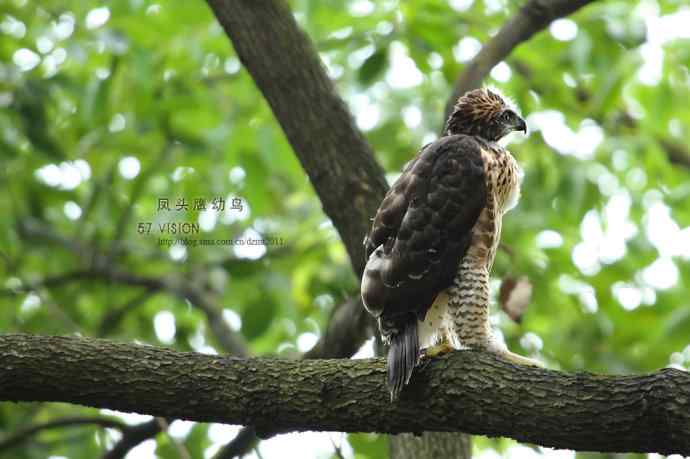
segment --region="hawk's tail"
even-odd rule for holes
[[[396,400],[403,388],[409,381],[417,361],[419,352],[419,345],[417,331],[417,321],[415,316],[412,321],[408,319],[400,332],[392,335],[390,339],[390,345],[387,360],[388,386],[392,402]]]

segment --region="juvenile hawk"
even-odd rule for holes
[[[368,311],[376,318],[383,340],[390,344],[388,356],[388,382],[391,400],[395,400],[410,377],[424,347],[427,356],[462,348],[478,348],[501,354],[511,361],[522,364],[537,364],[533,360],[511,353],[493,337],[489,321],[489,275],[500,239],[502,215],[518,202],[521,171],[513,156],[496,142],[513,130],[527,131],[525,122],[499,94],[487,89],[478,89],[467,93],[458,100],[441,138],[423,147],[414,159],[408,163],[381,203],[365,242],[367,261],[361,285],[362,299]]]

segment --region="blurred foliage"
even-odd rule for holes
[[[0,5],[0,213],[1,331],[43,334],[80,334],[222,353],[203,312],[171,290],[151,291],[107,279],[79,278],[14,294],[15,289],[75,271],[124,272],[148,278],[168,279],[209,293],[255,354],[297,355],[318,337],[335,305],[358,290],[346,254],[271,112],[204,2],[121,0],[106,2],[4,0]],[[517,48],[487,81],[512,96],[528,119],[532,133],[509,146],[525,170],[522,199],[503,224],[506,250],[498,254],[494,276],[527,275],[534,285],[532,303],[519,326],[497,311],[495,319],[512,350],[541,357],[551,368],[611,373],[645,372],[672,364],[686,369],[690,362],[690,215],[689,198],[690,46],[687,38],[674,39],[672,24],[686,22],[690,12],[681,0],[610,1],[593,4]],[[328,69],[386,169],[394,175],[422,144],[441,130],[443,109],[452,84],[477,44],[485,42],[522,4],[515,1],[442,1],[292,0],[296,18],[313,39]],[[111,431],[83,427],[43,432],[2,456],[27,459],[57,455],[72,458],[95,457],[118,438]],[[248,236],[281,238],[284,243],[261,250],[228,246],[173,248],[160,246],[159,223],[201,222],[203,231],[191,239],[234,239]],[[94,414],[94,410],[56,404],[1,405],[0,429],[5,436],[24,426],[69,415]],[[181,446],[195,459],[219,442],[207,425],[195,425],[189,433],[157,436],[157,455],[177,458]],[[225,197],[226,211],[157,211],[159,198],[195,200]],[[356,458],[383,457],[388,446],[382,435],[348,435]],[[493,449],[508,455],[513,441],[477,439],[476,454]],[[243,211],[229,209],[232,197],[242,197]],[[153,223],[151,234],[139,234],[138,223]]]

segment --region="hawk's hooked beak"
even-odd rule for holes
[[[515,121],[513,125],[513,130],[518,131],[522,131],[526,136],[527,132],[527,126],[525,120],[518,116],[517,116]]]

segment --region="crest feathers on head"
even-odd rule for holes
[[[500,89],[495,86],[491,85],[486,85],[481,88],[485,91],[492,93],[503,101],[505,108],[509,109],[516,113],[516,114],[521,115],[520,111],[515,102],[513,98],[503,93]]]
[[[509,109],[519,115],[519,111],[513,99],[507,96],[499,89],[493,86],[483,86],[483,87],[469,91],[459,98],[454,107],[454,113],[463,110],[489,112],[498,112],[507,109]]]
[[[481,88],[470,90],[460,97],[455,105],[455,111],[462,109],[471,109],[485,111],[498,112],[504,110],[509,109],[519,114],[514,101],[509,97],[503,94],[500,89],[493,86],[482,86]]]
[[[515,103],[498,89],[491,86],[484,86],[467,92],[458,99],[450,116],[446,123],[445,135],[458,134],[476,135],[488,139],[497,140],[504,136],[514,126],[506,126],[503,120],[509,119],[505,116],[521,119]],[[507,111],[513,114],[502,115]]]

